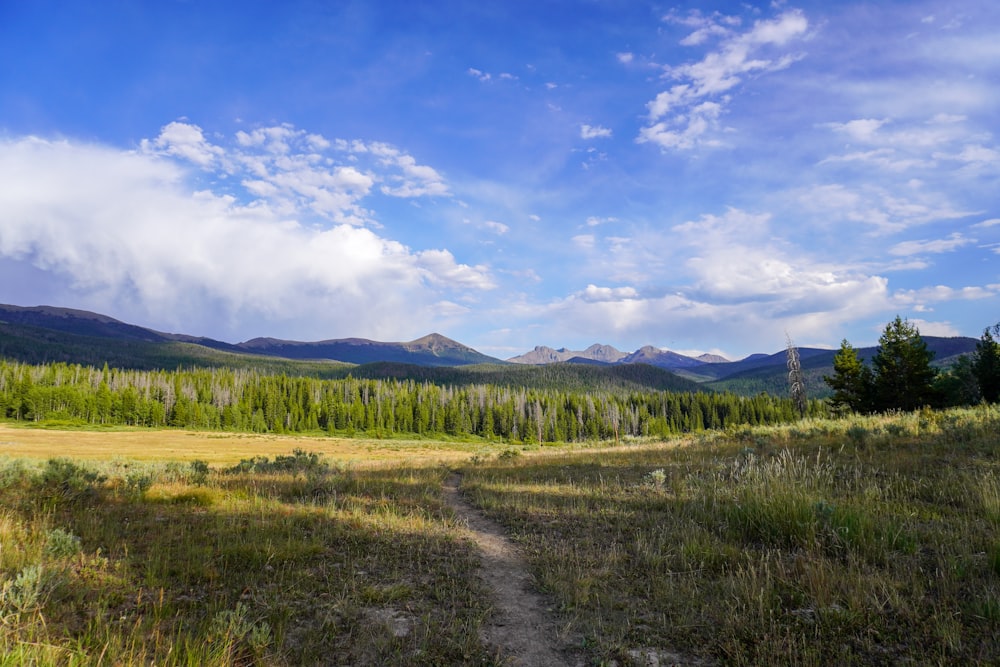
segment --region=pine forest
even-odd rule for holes
[[[0,360],[0,417],[23,421],[61,420],[72,423],[156,427],[168,427],[264,433],[328,433],[335,436],[363,433],[371,437],[420,436],[476,437],[517,442],[571,442],[637,436],[658,436],[743,425],[769,425],[794,421],[800,416],[791,399],[764,394],[748,397],[727,393],[605,390],[583,391],[526,388],[489,384],[441,385],[407,379],[320,379],[237,369],[212,369],[161,371],[110,369],[58,363],[35,365]],[[810,401],[806,411],[813,416],[826,415],[827,407],[820,401]]]

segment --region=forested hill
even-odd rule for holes
[[[95,364],[109,363],[119,367],[138,368],[161,367],[164,360],[194,356],[201,360],[213,358],[210,351],[301,360],[329,360],[355,364],[389,361],[425,366],[458,366],[482,363],[502,363],[498,360],[439,334],[431,334],[409,342],[383,342],[357,338],[336,339],[311,342],[290,341],[271,338],[258,338],[235,344],[190,335],[164,333],[129,324],[93,312],[47,306],[25,307],[0,304],[0,355],[33,363],[50,360]],[[205,348],[197,351],[179,344]]]
[[[0,357],[32,364],[41,364],[54,362],[77,363],[97,368],[107,365],[112,368],[140,370],[170,370],[180,368],[246,369],[264,373],[324,379],[361,378],[388,378],[424,381],[442,385],[465,385],[481,383],[541,389],[554,389],[626,391],[662,390],[667,391],[699,391],[699,384],[662,369],[646,365],[598,366],[579,364],[564,364],[549,366],[523,366],[511,364],[481,364],[465,366],[424,366],[394,362],[377,362],[359,365],[323,360],[299,360],[251,354],[239,354],[194,344],[173,341],[163,342],[132,339],[110,341],[101,337],[79,335],[31,326],[0,323]]]
[[[73,423],[283,433],[367,434],[374,437],[450,435],[535,443],[611,439],[626,436],[667,436],[675,433],[732,427],[745,424],[773,424],[793,421],[799,416],[790,399],[762,395],[751,397],[700,392],[566,390],[480,383],[457,386],[411,380],[349,378],[330,380],[259,373],[253,370],[212,369],[145,371],[87,367],[60,363],[35,365],[0,360],[0,419],[35,422],[56,420]],[[824,404],[811,400],[808,413],[818,415],[827,413]]]
[[[439,384],[464,385],[482,383],[543,389],[606,390],[725,391],[750,396],[763,392],[785,396],[788,387],[785,351],[750,356],[735,363],[682,358],[679,366],[675,354],[643,347],[648,354],[627,355],[614,363],[601,363],[588,359],[542,365],[507,364],[435,333],[408,343],[383,343],[356,338],[305,343],[264,338],[233,344],[181,334],[166,334],[130,325],[99,314],[63,308],[0,306],[0,358],[35,364],[57,362],[140,370],[191,368],[251,369],[266,373],[334,379],[348,377],[411,379]],[[835,350],[799,348],[807,395],[819,399],[831,393],[822,377],[832,374]],[[948,366],[957,356],[974,351],[977,339],[924,337],[936,365]],[[876,347],[858,349],[861,359],[873,357]]]
[[[486,384],[513,387],[525,387],[537,389],[583,391],[590,390],[619,391],[654,390],[658,391],[689,392],[706,391],[699,383],[660,368],[644,364],[606,365],[563,363],[539,366],[482,364],[453,368],[425,367],[388,363],[376,363],[354,367],[348,372],[353,377],[376,379],[383,378],[410,379],[444,385]]]

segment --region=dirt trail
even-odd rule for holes
[[[481,554],[480,576],[493,593],[496,612],[482,631],[483,642],[498,649],[512,667],[573,667],[585,664],[583,657],[573,650],[572,641],[561,629],[548,612],[544,598],[533,590],[531,577],[524,561],[513,543],[507,538],[504,529],[469,504],[459,491],[461,476],[453,472],[444,482],[444,498],[458,518],[468,526],[468,536],[479,547]]]

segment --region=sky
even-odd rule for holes
[[[885,325],[899,314],[928,335],[977,337],[1000,317],[1000,4],[990,0],[852,2],[656,2],[609,0],[192,2],[0,0],[0,303],[85,308],[146,327],[237,342],[260,336],[309,341],[349,337],[406,342],[435,331],[500,359],[543,345],[579,350],[598,342],[629,352],[647,344],[687,354],[714,353],[733,359],[783,350],[788,336],[800,348],[874,345]]]

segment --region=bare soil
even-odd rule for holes
[[[493,595],[494,613],[481,631],[483,642],[495,649],[510,667],[578,667],[585,664],[584,657],[577,648],[580,644],[568,629],[562,628],[551,611],[551,603],[535,589],[533,579],[524,560],[501,526],[485,516],[465,499],[460,491],[461,475],[453,472],[444,482],[444,498],[460,521],[467,525],[467,536],[478,546],[481,556],[479,575]]]

